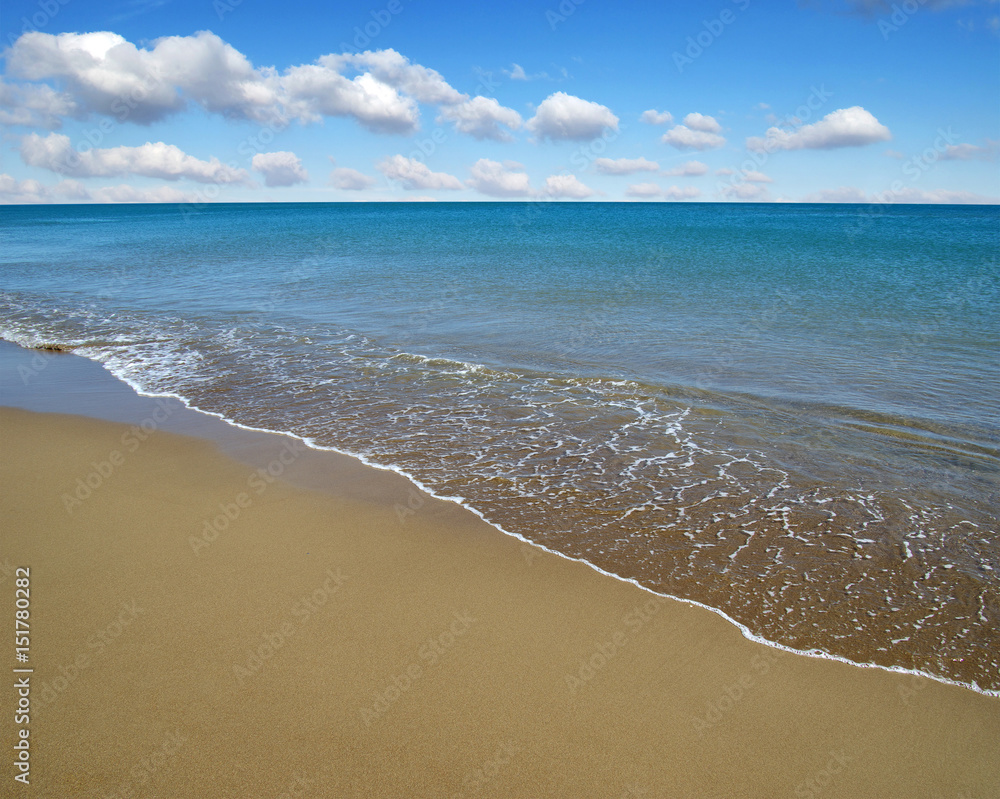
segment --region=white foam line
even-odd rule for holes
[[[289,432],[250,426],[231,419],[220,413],[201,409],[192,404],[186,397],[170,392],[148,392],[128,378],[118,376],[105,364],[95,358],[84,356],[98,363],[117,379],[131,387],[139,395],[149,397],[169,397],[179,400],[190,410],[220,419],[230,425],[241,429],[278,435],[300,440],[307,446],[318,451],[330,451],[355,459],[367,466],[400,475],[434,498],[455,503],[469,511],[500,532],[548,553],[573,562],[584,564],[602,575],[631,584],[648,593],[704,609],[717,615],[737,628],[750,641],[797,655],[837,661],[854,667],[879,669],[886,671],[923,677],[942,683],[967,689],[986,696],[1000,698],[1000,689],[986,689],[916,669],[870,663],[862,663],[818,649],[800,650],[769,640],[753,633],[750,629],[721,610],[695,600],[658,591],[641,584],[636,579],[623,577],[608,571],[584,559],[565,554],[528,539],[518,533],[507,530],[491,520],[461,497],[440,495],[417,478],[399,467],[375,463],[364,455],[335,447],[316,444],[315,440]]]

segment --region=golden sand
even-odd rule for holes
[[[14,689],[0,694],[6,761],[0,795],[47,797],[970,797],[996,797],[1000,783],[1000,701],[926,679],[793,655],[755,644],[716,614],[651,594],[505,536],[455,504],[430,499],[396,476],[331,459],[327,490],[308,490],[284,478],[323,473],[318,458],[275,437],[271,448],[233,460],[207,441],[157,431],[140,440],[123,425],[4,408],[1,412],[0,594],[12,629],[15,567],[30,566],[30,788],[13,781]]]

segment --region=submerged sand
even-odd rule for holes
[[[397,476],[315,453],[275,436],[232,459],[209,441],[85,418],[1,409],[0,592],[12,609],[15,567],[31,568],[30,789],[17,785],[9,758],[0,794],[48,797],[348,797],[776,797],[988,797],[1000,795],[1000,701],[928,679],[789,654],[746,640],[733,625],[703,609],[664,599],[503,535],[458,505],[430,498]],[[5,740],[13,741],[14,690],[0,697]]]

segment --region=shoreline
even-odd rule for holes
[[[697,600],[661,592],[644,585],[635,579],[618,575],[584,559],[567,554],[533,541],[490,520],[462,497],[440,495],[416,477],[399,467],[376,463],[362,454],[318,444],[312,439],[286,431],[249,426],[217,412],[198,408],[187,398],[177,394],[148,392],[127,378],[113,374],[99,361],[69,350],[53,350],[30,348],[0,338],[0,347],[11,346],[25,353],[44,353],[44,358],[66,356],[80,358],[98,366],[108,379],[126,387],[141,398],[177,400],[189,412],[214,419],[235,430],[294,440],[318,453],[328,453],[352,460],[366,468],[393,474],[415,487],[423,494],[440,501],[452,503],[469,512],[497,531],[526,545],[575,563],[580,563],[602,575],[633,586],[652,595],[704,609],[718,616],[739,630],[747,640],[794,655],[839,662],[862,669],[873,669],[925,678],[944,684],[962,688],[987,697],[1000,698],[1000,689],[990,689],[916,669],[859,661],[817,649],[801,650],[773,641],[754,633],[744,624],[728,615],[725,611]],[[203,434],[210,440],[219,440],[219,434]]]
[[[1000,714],[993,699],[939,681],[790,654],[748,640],[716,614],[668,600],[502,534],[458,505],[415,492],[400,476],[306,447],[283,451],[277,436],[242,432],[221,443],[142,424],[148,403],[118,408],[133,424],[3,407],[5,565],[32,565],[32,662],[38,678],[32,722],[33,786],[66,795],[126,796],[137,790],[177,796],[298,795],[523,796],[774,795],[928,796],[960,790],[970,796],[988,795],[1000,777],[990,742],[1000,736]],[[66,395],[70,405],[115,410],[106,392],[85,397],[75,382]],[[60,499],[79,479],[96,485],[72,512]],[[205,422],[176,408],[167,420],[178,427]],[[192,547],[191,537],[219,527],[206,549]]]

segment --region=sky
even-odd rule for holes
[[[991,0],[706,0],[702,2],[608,2],[604,0],[505,0],[501,3],[388,0],[332,3],[244,0],[4,0],[0,4],[0,203],[325,201],[621,201],[944,203],[1000,203],[1000,1]]]

